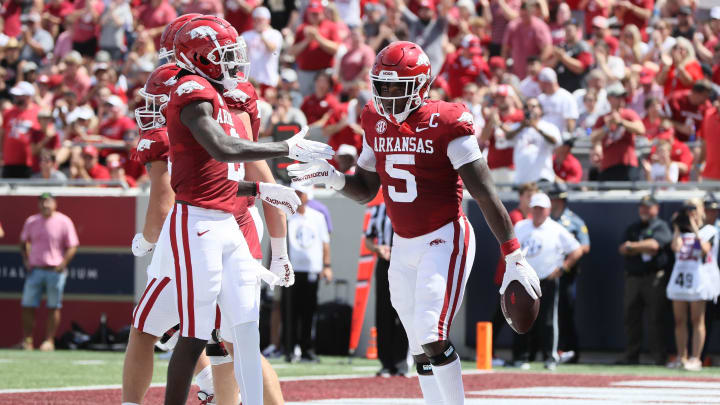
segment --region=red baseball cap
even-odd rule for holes
[[[311,1],[306,9],[306,13],[323,13],[324,11],[324,7],[321,1]]]
[[[639,75],[639,83],[645,85],[650,84],[654,81],[656,74],[656,72],[652,69],[647,67],[643,67]]]
[[[419,8],[428,8],[434,11],[436,10],[436,6],[433,0],[420,0],[419,3]]]
[[[97,158],[99,153],[97,148],[91,145],[86,145],[82,150],[82,154],[85,155],[89,155]]]
[[[490,69],[494,69],[499,68],[505,69],[506,68],[506,64],[505,59],[499,56],[494,56],[489,59],[489,65]]]

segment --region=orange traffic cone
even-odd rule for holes
[[[378,358],[377,343],[377,330],[375,326],[370,328],[370,337],[369,344],[366,351],[366,358],[369,359],[373,359],[373,360]]]

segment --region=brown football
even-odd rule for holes
[[[537,317],[539,311],[540,299],[535,300],[529,295],[523,286],[519,281],[514,280],[509,283],[504,294],[501,295],[501,308],[504,316],[507,322],[515,332],[522,334],[527,333],[533,325]]]

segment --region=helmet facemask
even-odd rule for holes
[[[180,67],[198,74],[213,82],[221,85],[227,90],[231,90],[235,89],[240,81],[246,81],[249,73],[250,65],[245,42],[241,37],[236,37],[235,41],[221,47],[217,40],[213,35],[212,40],[215,48],[208,54],[207,58],[201,57],[199,63],[212,64],[220,67],[221,75],[215,78],[210,77],[201,70],[196,67],[192,62],[184,53],[180,53],[176,63]]]
[[[166,120],[163,113],[169,101],[169,96],[164,94],[158,95],[150,94],[145,91],[145,88],[139,90],[139,94],[145,99],[145,106],[143,107],[136,108],[134,114],[139,129],[143,131],[158,128],[165,126]]]
[[[399,77],[395,71],[391,71],[383,70],[378,75],[370,74],[370,78],[372,83],[373,99],[374,106],[379,114],[395,124],[399,124],[406,120],[410,113],[419,107],[422,103],[427,94],[427,90],[429,87],[430,77],[424,74],[406,77]]]

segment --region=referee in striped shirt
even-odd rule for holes
[[[388,278],[393,232],[392,225],[386,213],[386,207],[384,203],[371,207],[371,217],[365,235],[365,241],[366,247],[377,255],[377,262],[375,270],[376,280],[376,318],[378,357],[381,362],[382,368],[376,375],[383,377],[399,375],[406,375],[408,371],[407,357],[408,349],[408,342],[406,333],[395,310],[391,304]]]

